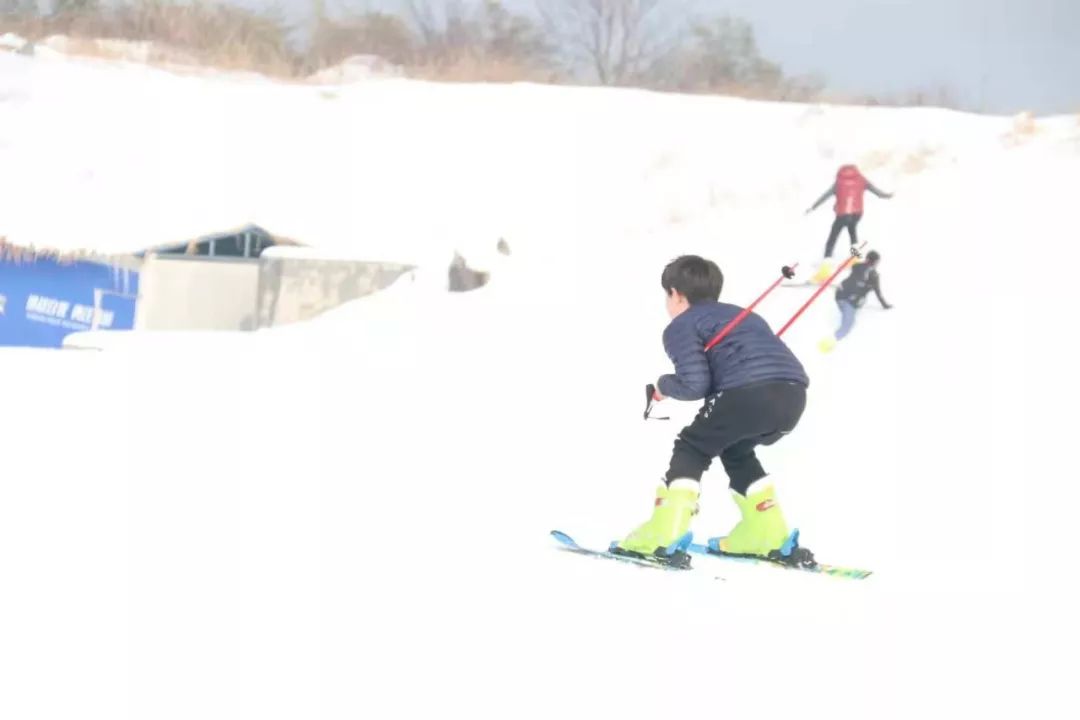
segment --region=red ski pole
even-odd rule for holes
[[[776,334],[779,338],[804,312],[831,284],[834,279],[857,258],[861,258],[860,250],[867,244],[863,241],[858,248],[851,247],[851,256],[840,265],[837,269],[818,289],[807,301]]]
[[[744,320],[763,299],[767,296],[785,279],[790,279],[794,277],[794,269],[799,266],[797,262],[794,265],[782,267],[782,275],[752,303],[744,309],[716,334],[703,349],[707,352],[719,343],[740,323]]]

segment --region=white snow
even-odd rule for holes
[[[23,38],[15,33],[8,32],[0,35],[0,48],[4,48],[8,50],[16,51],[20,50],[26,45],[27,41]]]
[[[232,78],[183,78],[148,69],[0,55],[0,233],[24,244],[125,251],[250,222],[327,250],[400,258],[486,251],[505,236],[514,254],[499,260],[488,288],[449,296],[419,275],[308,323],[264,332],[122,335],[103,352],[5,350],[4,472],[0,485],[0,717],[173,718],[415,717],[536,718],[1065,717],[1065,661],[1053,662],[1046,645],[1064,631],[1034,559],[1052,549],[1039,517],[1025,513],[1042,468],[1035,442],[1067,426],[1039,382],[1072,377],[1043,343],[1063,326],[1041,308],[1066,308],[1080,169],[1075,118],[1037,119],[1035,134],[1014,141],[1012,120],[929,110],[825,108],[606,90],[428,84],[393,80],[328,89]],[[822,561],[874,569],[861,584],[697,559],[698,573],[673,577],[560,554],[546,533],[556,527],[603,545],[645,520],[675,432],[697,407],[669,402],[670,422],[642,422],[641,386],[670,368],[659,341],[665,319],[659,270],[674,255],[701,251],[724,267],[726,300],[749,303],[789,261],[818,256],[832,214],[801,215],[845,160],[856,160],[894,200],[870,198],[861,233],[880,253],[888,313],[867,305],[849,339],[827,357],[815,349],[836,318],[827,294],[785,336],[813,378],[807,414],[793,435],[761,453],[790,519]],[[704,481],[698,536],[723,534],[736,519],[719,466]],[[809,294],[782,287],[759,310],[777,328]],[[1058,503],[1068,488],[1048,474]]]

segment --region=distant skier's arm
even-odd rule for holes
[[[827,199],[835,194],[836,187],[835,183],[805,212],[809,213],[815,210],[827,200]]]
[[[866,180],[867,188],[872,193],[881,198],[888,199],[892,197],[892,193],[886,193],[882,191],[877,188],[868,180]]]
[[[700,400],[707,396],[712,386],[711,370],[702,344],[693,326],[688,323],[672,323],[665,332],[663,338],[665,350],[675,366],[675,373],[661,376],[657,383],[657,388],[662,396],[684,401]]]
[[[880,278],[877,272],[873,272],[871,279],[871,285],[879,302],[883,308],[890,309],[891,305],[886,302],[882,295],[880,287]]]

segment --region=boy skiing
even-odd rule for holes
[[[848,334],[853,326],[857,310],[862,306],[869,292],[873,290],[881,307],[887,310],[893,307],[883,299],[880,287],[880,279],[877,269],[881,255],[876,251],[871,251],[866,255],[866,261],[854,264],[848,276],[836,291],[835,298],[841,313],[841,324],[833,335],[822,340],[818,347],[824,352],[828,352],[835,348],[836,344]]]
[[[661,279],[671,322],[663,333],[663,344],[676,372],[660,377],[653,400],[668,398],[686,401],[705,401],[693,422],[678,434],[663,484],[658,488],[652,517],[612,547],[615,553],[651,555],[685,537],[697,509],[701,476],[718,456],[726,471],[732,496],[742,517],[728,535],[717,540],[717,549],[726,554],[765,556],[789,544],[789,530],[776,499],[774,485],[754,453],[758,445],[772,445],[796,426],[805,408],[808,377],[797,358],[758,315],[750,313],[722,341],[706,353],[705,345],[743,309],[718,301],[724,278],[716,263],[688,254],[666,265]]]
[[[866,189],[881,198],[890,199],[892,194],[881,191],[862,175],[856,166],[848,164],[839,167],[834,184],[805,213],[810,214],[830,197],[835,195],[834,211],[836,216],[826,243],[824,258],[812,282],[821,283],[831,274],[830,260],[837,240],[843,229],[847,229],[852,248],[857,244],[857,226],[863,214],[863,200]]]

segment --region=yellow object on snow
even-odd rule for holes
[[[837,341],[834,336],[829,336],[819,341],[819,349],[824,353],[830,352],[837,346]]]
[[[833,271],[831,263],[823,261],[819,266],[817,271],[811,280],[815,284],[821,284],[827,281]]]

